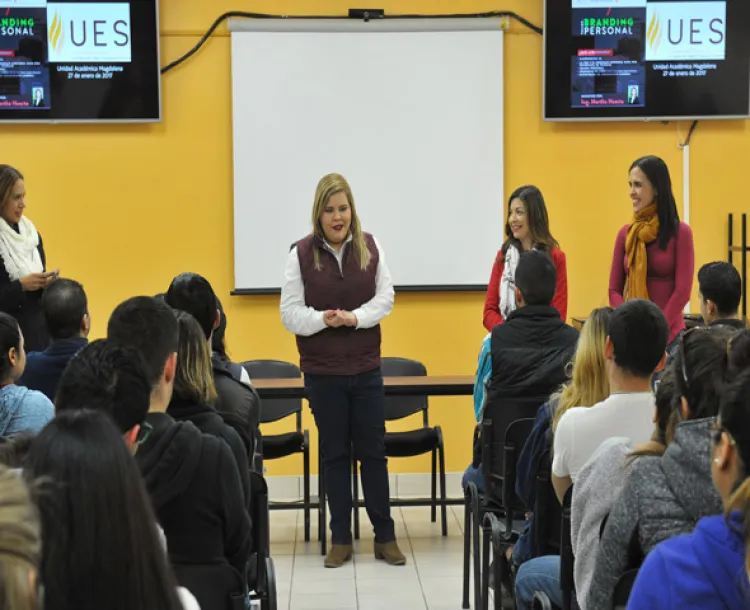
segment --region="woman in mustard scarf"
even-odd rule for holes
[[[626,300],[635,298],[650,299],[662,309],[670,329],[670,346],[684,328],[683,309],[690,299],[694,274],[694,248],[692,231],[686,223],[680,222],[668,167],[660,157],[647,156],[636,160],[630,167],[629,176],[630,193],[633,209],[633,217],[630,223],[622,227],[617,235],[611,269],[609,287],[609,302],[612,307],[617,307]]]

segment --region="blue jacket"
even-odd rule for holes
[[[54,416],[54,408],[52,403],[43,393],[12,384],[0,389],[0,437],[12,436],[21,432],[27,432],[38,433]]]
[[[534,508],[536,497],[536,479],[540,460],[544,451],[552,447],[552,419],[559,400],[558,398],[553,398],[544,403],[538,410],[531,433],[527,439],[518,458],[516,472],[516,493],[524,502],[530,511]]]
[[[478,358],[478,366],[476,374],[473,394],[474,402],[474,407],[476,422],[480,421],[485,399],[485,386],[492,371],[491,346],[491,333],[488,333],[484,338]]]
[[[54,401],[61,376],[69,361],[82,349],[88,344],[88,339],[79,337],[55,340],[46,350],[40,352],[32,352],[27,355],[27,361],[25,370],[22,376],[18,381],[18,385],[42,392],[52,401]]]
[[[678,536],[662,542],[651,551],[640,571],[631,594],[627,608],[631,610],[666,609],[672,608],[710,610],[737,610],[750,608],[750,586],[745,569],[745,546],[742,534],[743,523],[740,513],[732,513],[730,525],[723,515],[705,517],[700,520],[692,533]]]

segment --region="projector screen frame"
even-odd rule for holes
[[[508,26],[507,20],[498,16],[488,17],[456,18],[396,18],[365,21],[351,18],[280,18],[258,19],[230,18],[227,23],[230,34],[235,33],[267,32],[292,33],[399,33],[494,31],[504,32]],[[486,293],[489,284],[484,283],[454,284],[422,284],[394,285],[394,291],[401,293],[413,292]],[[235,288],[229,292],[231,296],[249,296],[278,295],[282,292],[280,287]],[[504,166],[499,171],[504,183]],[[501,214],[505,222],[505,210]]]

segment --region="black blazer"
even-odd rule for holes
[[[19,280],[11,280],[5,266],[4,261],[0,255],[0,310],[16,318],[24,336],[26,351],[43,351],[49,345],[49,337],[40,304],[43,290],[24,292]],[[41,234],[39,234],[39,244],[38,249],[44,270],[46,270],[46,259]]]

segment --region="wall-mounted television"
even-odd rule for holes
[[[161,117],[157,0],[126,0],[107,2],[80,0],[0,0],[0,122],[144,122],[159,121]]]
[[[750,0],[545,0],[544,35],[544,119],[551,121],[726,119],[748,118],[750,114]]]

